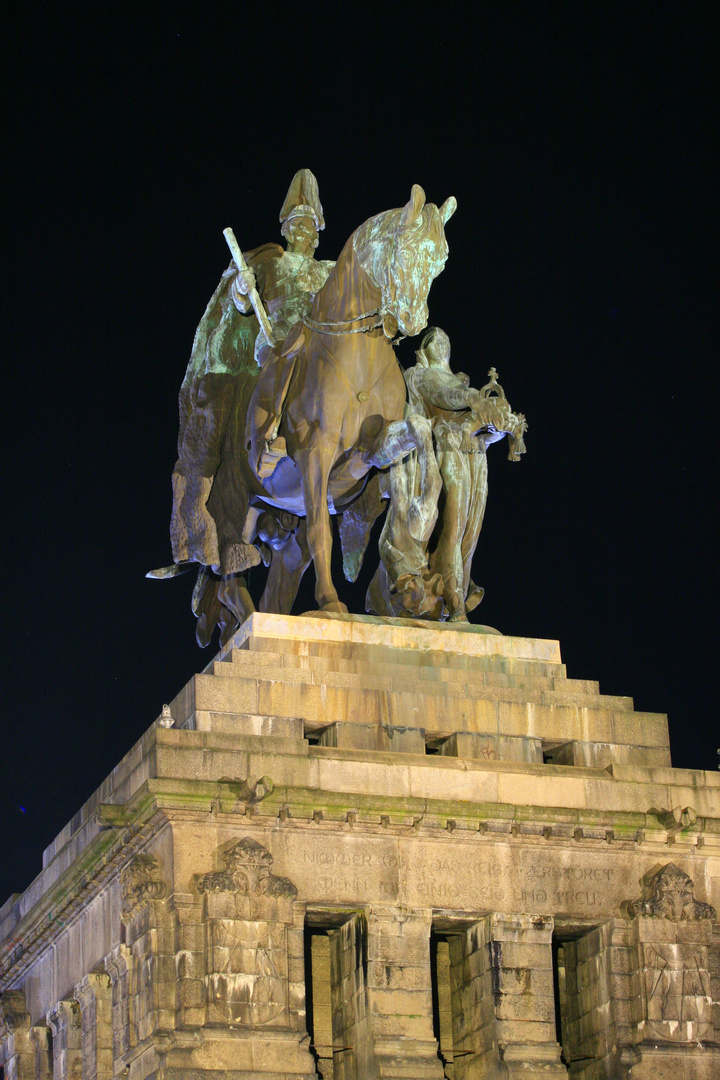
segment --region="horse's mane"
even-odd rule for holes
[[[445,236],[439,210],[435,204],[425,203],[416,221],[410,227],[401,227],[405,208],[392,209],[373,216],[356,229],[352,237],[353,247],[362,263],[365,251],[369,246],[373,245],[385,235],[389,238],[396,239],[400,234],[417,245],[432,234],[434,240]]]
[[[382,212],[368,219],[355,230],[345,245],[323,288],[316,295],[311,317],[329,319],[354,317],[387,302],[386,294],[389,274],[397,250],[418,251],[425,243],[435,243],[445,246],[445,256],[447,252],[442,215],[435,204],[425,203],[416,220],[407,226],[403,220],[407,208],[398,208]]]

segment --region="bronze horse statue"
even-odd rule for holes
[[[243,380],[207,508],[218,522],[218,532],[234,518],[247,542],[254,534],[245,522],[260,522],[254,535],[274,549],[261,610],[288,613],[310,558],[315,563],[317,608],[330,612],[346,612],[331,577],[332,534],[330,513],[342,513],[361,496],[372,467],[384,468],[414,449],[434,467],[430,424],[421,417],[404,418],[407,388],[392,344],[397,335],[414,336],[424,329],[428,320],[427,298],[432,281],[442,270],[449,252],[443,228],[457,206],[452,196],[440,208],[426,202],[422,188],[415,184],[407,205],[371,217],[352,234],[324,285],[317,293],[309,316],[296,326],[256,378]],[[267,417],[267,401],[282,402],[274,435],[285,450],[270,475],[264,475],[251,448],[258,417]],[[238,598],[237,582],[223,580],[214,591],[240,622],[249,613],[246,589]],[[269,507],[281,512],[274,520],[306,519],[287,531],[279,544]],[[226,641],[233,629],[226,624],[221,638]]]

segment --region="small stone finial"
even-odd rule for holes
[[[173,728],[175,721],[171,713],[170,706],[164,703],[158,723],[165,728]]]
[[[645,883],[645,891],[647,895],[629,904],[628,908],[630,916],[661,917],[673,922],[678,922],[687,920],[716,919],[716,911],[712,905],[694,899],[694,881],[674,863],[669,863],[650,876]]]

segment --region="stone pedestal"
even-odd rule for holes
[[[567,1075],[584,1080],[618,1077],[699,1080],[720,1075],[720,926],[720,775],[671,769],[665,717],[635,712],[631,698],[601,695],[596,682],[567,678],[557,642],[498,636],[475,628],[384,622],[366,617],[294,618],[255,614],[205,671],[194,677],[47,849],[40,877],[0,910],[0,1063],[10,1080],[147,1080],[155,1075],[180,1080],[285,1080],[308,1076],[326,1080],[454,1080]]]

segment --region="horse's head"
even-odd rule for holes
[[[357,230],[354,240],[355,253],[362,267],[382,293],[381,309],[396,320],[399,329],[405,336],[414,336],[424,329],[428,320],[427,298],[432,281],[442,271],[448,255],[444,226],[456,209],[456,199],[450,196],[441,207],[425,203],[425,194],[420,186],[414,184],[409,202],[401,209],[391,210],[375,216]]]

